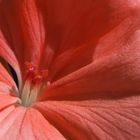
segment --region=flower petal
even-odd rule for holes
[[[5,93],[0,93],[0,111],[4,109],[13,104],[15,104],[20,100],[16,97],[15,97],[8,95],[3,94]]]
[[[5,38],[4,37],[0,31],[0,57],[2,57],[7,63],[11,65],[16,72],[18,78],[19,84],[20,86],[21,84],[21,72],[19,66],[19,64],[12,50],[11,50],[6,42]]]
[[[16,103],[18,99],[15,97],[10,96],[8,95],[4,95],[0,94],[0,139],[7,140],[11,139],[11,138],[15,139],[24,140],[30,139],[31,140],[37,140],[35,139],[42,140],[54,140],[52,139],[61,140],[65,140],[65,138],[60,134],[58,130],[51,125],[42,115],[41,113],[36,110],[32,108],[27,108],[20,106],[17,104]]]
[[[34,109],[30,108],[28,108],[27,110],[26,108],[26,113],[24,117],[23,121],[20,126],[20,131],[18,135],[18,139],[23,140],[28,140],[26,139],[34,140],[38,139],[39,140],[55,140],[53,139],[58,140],[65,140],[65,138],[50,124],[45,119],[41,114],[41,113]],[[15,126],[16,124],[18,122],[15,122]],[[12,128],[11,131],[12,133]],[[10,139],[10,134],[9,137]]]
[[[79,0],[71,0],[67,1],[63,0],[59,1],[60,0],[49,0],[45,1],[41,0],[39,1],[42,13],[45,20],[46,30],[48,36],[47,37],[46,52],[44,48],[44,55],[42,63],[43,63],[45,68],[46,64],[49,67],[51,75],[51,80],[55,80],[80,68],[92,62],[92,58],[97,44],[100,38],[120,24],[125,18],[129,17],[133,13],[133,9],[140,4],[134,0],[134,4],[131,0],[124,1],[120,0],[115,1],[109,0],[81,0],[79,4]],[[50,62],[52,60],[52,64],[48,64],[48,60]]]
[[[56,81],[52,82],[52,83],[41,96],[43,98],[56,99],[68,99],[84,98],[82,99],[89,98],[97,98],[101,97],[106,98],[116,97],[120,98],[124,96],[134,95],[135,94],[139,94],[140,90],[139,82],[140,80],[140,53],[139,55],[140,47],[140,28],[139,21],[140,21],[139,17],[139,13],[135,10],[132,16],[126,19],[119,25],[110,32],[101,38],[97,45],[92,58],[94,60],[87,65],[79,69]],[[63,71],[60,73],[63,74],[65,70],[65,66]]]
[[[0,139],[7,140],[12,139],[10,138],[21,140],[28,140],[26,139],[33,140],[54,140],[52,139],[61,140],[65,140],[65,138],[49,123],[45,119],[41,114],[41,113],[36,110],[32,108],[26,108],[21,106],[17,106],[11,105],[0,112]]]
[[[135,96],[137,97],[132,97],[116,100],[102,100],[68,101],[48,101],[36,104],[36,106],[35,106],[49,121],[51,123],[68,139],[71,140],[78,140],[76,139],[85,140],[93,139],[112,140],[120,140],[133,139],[138,140],[140,137],[139,128],[140,130],[140,96]]]
[[[5,115],[6,113],[7,115],[8,116],[4,116],[6,117],[1,119],[0,117],[0,138],[4,140],[7,140],[12,138],[13,139],[18,139],[18,136],[20,132],[19,129],[20,131],[21,126],[26,110],[25,108],[21,107],[16,107],[16,108],[13,106],[11,106],[7,108],[0,113]],[[9,114],[8,112],[9,110]]]
[[[0,81],[0,93],[5,94],[10,94],[12,89],[13,89],[15,88],[10,88],[12,87]]]
[[[3,82],[10,86],[15,88],[16,90],[16,85],[14,81],[7,71],[6,70],[0,62],[0,82]]]
[[[25,69],[24,65],[25,61],[31,61],[35,64],[38,64],[40,60],[40,55],[41,57],[42,50],[44,43],[44,36],[45,38],[43,27],[42,19],[36,4],[35,1],[36,0],[23,0],[22,2],[19,0],[15,0],[11,1],[2,1],[0,4],[0,19],[1,17],[0,23],[2,30],[6,38],[9,45],[12,49],[16,55],[20,64],[23,72]]]

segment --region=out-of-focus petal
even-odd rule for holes
[[[133,139],[138,140],[140,136],[139,130],[140,128],[140,109],[139,111],[140,105],[140,96],[135,96],[137,97],[132,97],[116,100],[101,100],[103,99],[98,100],[72,101],[48,101],[36,104],[36,106],[35,106],[46,118],[51,123],[68,139],[71,140],[78,140],[76,139],[85,140],[93,139],[110,140],[120,140]]]

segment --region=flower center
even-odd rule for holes
[[[21,92],[21,100],[22,104],[21,102],[22,105],[27,107],[30,106],[36,101],[39,94],[43,87],[46,82],[46,81],[48,74],[48,70],[40,70],[42,71],[37,70],[37,69],[32,63],[26,62],[26,66],[27,70],[25,80],[25,82]]]

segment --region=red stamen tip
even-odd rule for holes
[[[25,62],[26,68],[27,70],[26,75],[26,79],[31,79],[35,76],[36,72],[36,68],[33,64],[29,62]]]
[[[33,85],[37,85],[41,83],[43,78],[41,75],[37,75],[33,77],[32,82]]]
[[[48,70],[41,70],[41,71],[36,69],[38,68],[34,65],[32,64],[34,63],[27,62],[25,63],[27,71],[26,75],[25,79],[26,77],[26,80],[30,80],[33,85],[37,85],[40,84],[40,83],[45,81],[48,77]]]
[[[25,62],[25,67],[26,65],[27,70],[32,70],[36,69],[35,65],[33,63],[29,62]]]

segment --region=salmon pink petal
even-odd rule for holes
[[[102,37],[96,46],[92,60],[89,64],[67,75],[56,81],[52,82],[52,83],[41,96],[43,97],[54,99],[54,97],[60,99],[66,99],[85,98],[93,98],[101,97],[105,98],[118,97],[126,96],[135,94],[139,94],[140,90],[139,84],[140,78],[140,53],[139,55],[140,49],[140,31],[139,18],[137,18],[139,14],[135,9],[132,16],[127,18],[119,25],[110,32]],[[64,70],[62,73],[66,70],[64,66]],[[71,66],[73,62],[72,60]]]
[[[15,104],[19,102],[19,99],[16,97],[10,96],[12,95],[7,95],[3,93],[0,93],[0,110],[2,110],[9,106],[13,104]]]
[[[65,140],[65,138],[61,135],[57,129],[52,126],[43,116],[40,112],[32,108],[28,108],[27,110],[26,108],[26,112],[22,121],[20,125],[19,126],[21,127],[16,130],[20,133],[18,133],[17,138],[20,140],[25,140],[29,139],[30,140],[55,140]],[[13,134],[12,135],[13,130],[12,128],[8,131],[12,132],[7,136],[4,136],[10,138]],[[17,121],[14,121],[13,128],[15,128],[19,125],[17,125]],[[16,135],[13,137],[16,138]],[[14,116],[13,117],[14,119]]]
[[[7,107],[8,106],[12,105],[10,104],[14,104],[20,101],[19,100],[17,97],[13,97],[15,96],[13,93],[13,92],[17,92],[17,88],[15,83],[9,74],[6,70],[2,65],[1,63],[0,66],[0,110],[1,110]],[[10,95],[13,94],[13,96]]]
[[[18,90],[16,84],[9,73],[7,71],[1,63],[0,65],[0,93],[5,94],[11,94],[11,92],[16,93],[17,93],[18,96]]]
[[[0,93],[4,94],[7,93],[5,94],[10,94],[11,93],[11,89],[15,89],[14,88],[10,88],[12,87],[0,81]]]
[[[62,139],[62,140],[66,139],[58,132],[56,128],[55,128],[46,120],[45,119],[42,114],[38,111],[32,108],[28,108],[30,109],[27,109],[26,114],[25,114],[23,122],[22,122],[18,138],[22,140],[30,139],[32,140],[36,140],[36,139],[40,140],[47,139],[51,140],[55,139],[58,140]],[[12,132],[12,129],[11,130]]]
[[[23,108],[25,107],[11,105],[4,109],[0,112],[0,139],[7,140],[12,139],[10,138],[21,140],[28,140],[26,139],[33,140],[54,140],[52,139],[59,140],[66,140],[53,125],[52,125],[44,118],[40,112],[32,108]]]
[[[15,97],[13,97],[9,95],[4,95],[0,93],[0,116],[0,139],[7,140],[11,139],[11,136],[13,139],[26,140],[28,139],[33,140],[37,140],[35,139],[41,140],[45,139],[50,140],[56,139],[57,140],[65,140],[64,136],[52,125],[46,120],[40,112],[32,108],[27,108],[20,106],[19,105],[19,99]]]
[[[22,107],[18,107],[16,108],[13,106],[11,106],[2,111],[0,115],[3,116],[0,119],[0,138],[4,140],[12,139],[10,138],[17,139],[18,137],[19,132],[20,134],[20,129],[23,119],[25,115],[26,109]],[[3,117],[4,115],[5,117],[5,118]]]
[[[1,1],[0,6],[0,22],[1,28],[6,38],[9,45],[16,55],[19,61],[19,62],[23,72],[24,70],[24,65],[25,61],[31,61],[36,64],[38,64],[40,60],[40,58],[42,51],[44,43],[44,37],[45,37],[43,28],[42,17],[37,6],[35,2],[35,0],[23,0],[22,2],[19,0],[14,0],[12,1]]]
[[[36,104],[36,106],[35,106],[38,110],[42,112],[42,113],[50,123],[56,127],[67,139],[72,140],[88,140],[92,139],[113,140],[119,140],[134,139],[138,140],[140,136],[139,130],[140,128],[140,109],[139,111],[140,105],[140,96],[135,96],[137,97],[132,97],[115,100],[111,99],[111,100],[96,100],[74,101],[48,101]]]
[[[14,109],[15,111],[15,105],[10,105],[8,106],[6,108],[2,109],[1,108],[0,117],[1,115],[0,120],[0,124]]]
[[[16,90],[16,85],[14,81],[7,71],[3,66],[4,65],[0,64],[0,82],[2,82],[10,86],[15,88]]]

